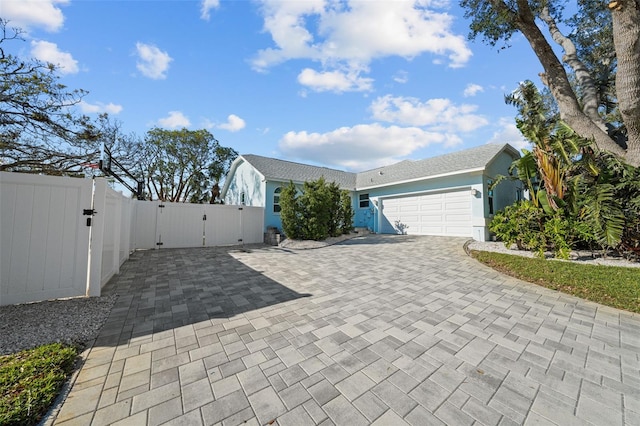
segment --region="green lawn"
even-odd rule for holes
[[[63,385],[73,371],[75,362],[78,352],[77,348],[54,343],[8,355],[0,356],[0,425],[36,425],[54,401]]]
[[[471,251],[472,257],[489,266],[505,274],[533,283],[605,305],[634,312],[640,313],[640,269],[634,268],[578,264],[576,263],[525,257],[500,253],[479,251]]]

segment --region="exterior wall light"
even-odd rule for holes
[[[480,192],[476,189],[475,188],[471,189],[471,195],[473,196],[477,196],[479,193]]]

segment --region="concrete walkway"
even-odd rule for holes
[[[588,302],[506,277],[465,256],[462,239],[398,236],[367,236],[317,250],[290,250],[258,246],[247,250],[217,248],[160,250],[135,253],[103,291],[107,294],[117,293],[120,297],[55,421],[59,425],[156,425],[160,424],[191,425],[392,425],[508,425],[512,424],[599,425],[640,425],[640,316]]]

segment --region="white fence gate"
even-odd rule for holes
[[[91,180],[64,178],[8,173],[0,173],[0,304],[7,304],[84,295],[87,289],[87,274],[90,227],[86,226],[87,216],[83,215],[83,209],[91,209],[93,184]]]
[[[119,269],[134,249],[147,249],[216,246],[261,243],[263,239],[264,209],[259,207],[149,202],[130,199],[108,187],[106,180],[101,178],[93,180],[0,172],[0,305],[30,302],[49,299],[83,296],[98,296],[102,287]]]
[[[136,203],[134,249],[223,246],[243,244],[253,244],[263,242],[264,216],[264,208],[256,207],[210,204],[194,204],[140,201]]]

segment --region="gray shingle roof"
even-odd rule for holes
[[[327,182],[335,182],[342,188],[351,190],[355,189],[356,179],[356,174],[339,170],[309,165],[254,155],[250,154],[241,156],[248,162],[266,178],[269,180],[276,180],[286,182],[290,180],[297,182],[315,181],[323,176]]]
[[[515,156],[518,152],[507,144],[486,144],[477,147],[422,160],[405,160],[395,164],[358,173],[354,173],[323,167],[314,166],[250,154],[241,156],[269,180],[303,182],[316,180],[323,176],[328,182],[336,182],[342,189],[356,189],[402,182],[446,174],[451,174],[468,170],[485,168],[493,159],[497,155],[505,149],[510,148]]]
[[[431,177],[433,176],[451,174],[468,170],[485,168],[493,159],[497,155],[508,146],[517,154],[516,150],[506,144],[495,144],[491,143],[452,153],[416,161],[406,160],[392,165],[358,173],[356,187],[363,188]]]

